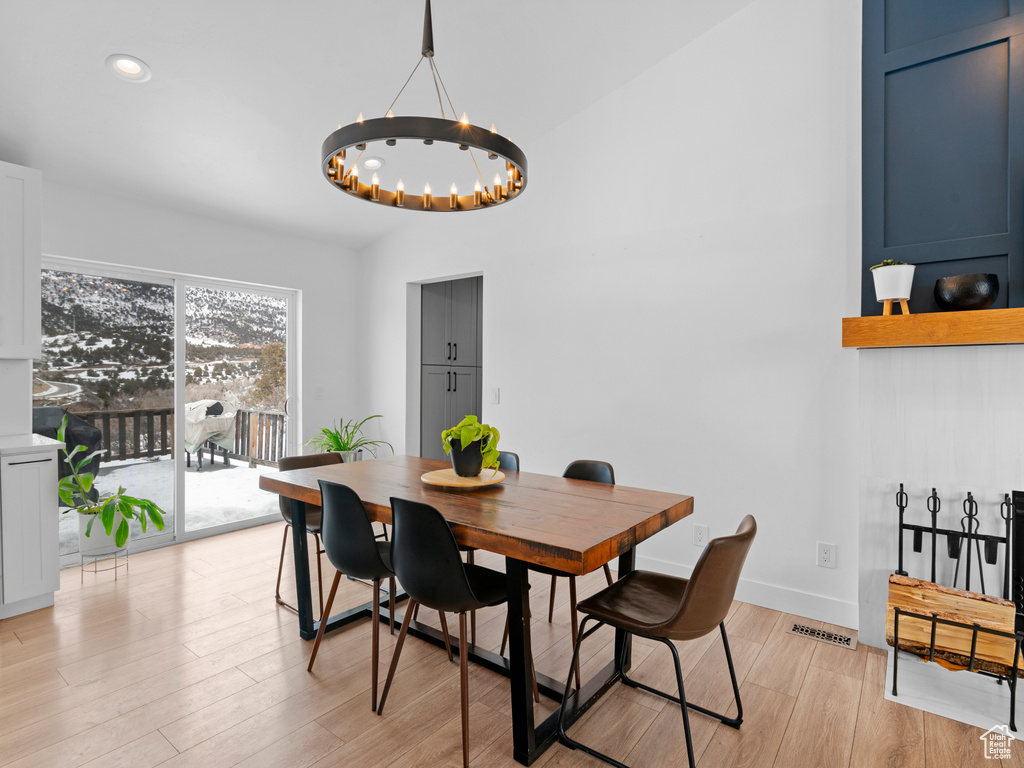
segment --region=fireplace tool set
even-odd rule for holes
[[[931,525],[910,524],[904,519],[909,500],[901,482],[895,499],[899,515],[898,568],[889,580],[888,643],[893,646],[893,696],[897,696],[898,656],[901,648],[934,662],[938,656],[944,667],[971,671],[1008,684],[1010,696],[1010,728],[1015,731],[1016,684],[1021,671],[1021,646],[1024,639],[1024,492],[1005,493],[998,512],[1000,534],[982,533],[977,500],[970,491],[963,501],[959,530],[939,527],[937,518],[943,505],[934,487],[925,502]],[[904,534],[911,534],[913,552],[923,553],[925,536],[930,540],[930,582],[911,578],[904,567]],[[936,582],[940,535],[945,538],[945,555],[955,562],[952,587],[939,586]],[[1002,547],[1002,599],[986,595],[984,565],[997,566]],[[971,592],[973,582],[981,592]],[[957,588],[963,573],[963,589]]]

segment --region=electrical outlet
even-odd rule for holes
[[[490,404],[500,404],[500,388],[495,387],[491,389]]]
[[[817,566],[834,569],[836,566],[836,545],[819,541],[817,544]]]
[[[704,547],[708,544],[709,538],[709,530],[707,524],[693,524],[693,545],[699,547]]]
[[[324,400],[325,392],[323,386],[317,386],[315,389],[315,400]]]

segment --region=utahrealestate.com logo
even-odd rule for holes
[[[998,725],[981,735],[980,738],[984,744],[984,755],[986,759],[1009,759],[1011,755],[1011,742],[1018,737],[1012,734],[1007,725]]]

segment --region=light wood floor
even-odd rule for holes
[[[365,622],[325,637],[313,674],[305,670],[311,643],[298,639],[295,615],[275,605],[273,594],[282,527],[280,523],[131,556],[130,575],[88,574],[80,586],[78,569],[64,570],[55,608],[0,621],[0,766],[167,766],[269,767],[461,766],[458,669],[441,650],[410,637],[383,718],[369,711],[369,622]],[[783,633],[790,615],[736,602],[727,623],[746,716],[739,732],[694,712],[690,715],[699,767],[838,768],[992,766],[997,762],[983,759],[979,730],[883,700],[885,656],[862,645],[854,652]],[[686,765],[682,721],[675,705],[636,690],[618,687],[576,725],[571,733],[635,767]],[[471,760],[479,768],[513,767],[507,680],[471,665]],[[733,712],[731,690],[718,634],[679,645],[688,698],[711,708]],[[532,591],[534,647],[537,669],[563,680],[570,656],[567,585],[559,584],[554,623],[547,623],[548,579],[536,577]],[[668,651],[641,640],[634,644],[635,677],[665,690],[675,685]],[[606,628],[584,646],[583,673],[586,677],[609,659],[611,634]],[[605,764],[556,744],[535,764],[539,766],[599,766]],[[480,613],[478,644],[498,649],[504,619],[503,608]],[[343,579],[339,607],[367,601],[369,587]],[[382,633],[381,681],[389,664],[394,638]],[[600,588],[604,578],[599,571],[581,580],[581,596]],[[1024,765],[1024,743],[1015,750],[1013,765]],[[546,699],[538,708],[538,719],[555,709]],[[501,568],[500,558],[483,556],[479,562]],[[289,545],[284,583],[291,585]]]

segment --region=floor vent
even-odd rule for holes
[[[855,650],[857,646],[857,640],[853,637],[840,633],[817,629],[800,624],[794,623],[791,628],[787,630],[788,633],[806,637],[851,650]]]

